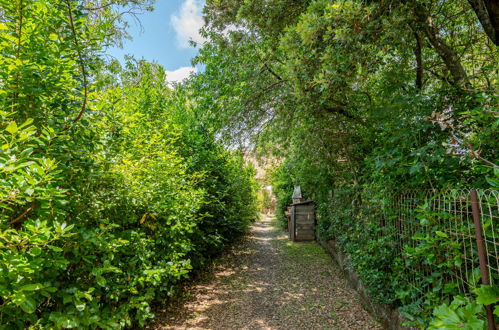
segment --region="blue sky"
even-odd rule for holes
[[[202,12],[203,0],[156,0],[154,12],[147,12],[139,16],[142,27],[133,19],[129,19],[130,25],[129,32],[133,39],[125,41],[123,49],[111,48],[107,50],[108,54],[122,61],[124,54],[130,54],[138,58],[143,58],[149,61],[155,61],[163,65],[167,69],[168,81],[179,81],[186,77],[192,72],[196,72],[197,68],[191,68],[191,59],[196,55],[197,51],[187,43],[191,39],[200,43],[204,41],[197,31],[203,26]]]

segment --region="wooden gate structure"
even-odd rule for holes
[[[316,223],[315,214],[315,205],[314,201],[309,200],[309,201],[294,203],[290,206],[290,215],[288,221],[289,238],[294,241],[311,241],[315,240],[315,227]]]

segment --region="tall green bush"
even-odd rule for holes
[[[252,170],[246,167],[239,152],[226,150],[215,138],[210,126],[197,120],[198,109],[191,96],[180,87],[174,90],[166,85],[164,69],[156,64],[130,60],[124,69],[117,63],[105,64],[99,53],[112,34],[122,33],[113,23],[118,17],[112,6],[99,11],[86,9],[83,2],[39,0],[12,2],[3,0],[0,21],[0,229],[0,329],[29,328],[119,328],[143,325],[153,317],[150,303],[173,297],[181,280],[245,231],[255,215],[255,184]],[[129,5],[139,6],[145,2],[135,1]],[[115,6],[128,4],[124,0]]]

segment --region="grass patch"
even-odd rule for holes
[[[292,257],[300,262],[305,264],[321,262],[329,262],[329,257],[323,250],[316,242],[297,242],[287,241],[283,246],[283,252],[288,256]]]
[[[300,263],[308,264],[313,261],[314,262],[320,261],[325,262],[329,261],[329,257],[319,245],[315,241],[309,242],[294,242],[288,239],[282,245],[282,249],[285,255],[292,257],[299,257]],[[283,232],[284,235],[288,233],[280,228],[280,224],[274,215],[270,220],[273,232]]]

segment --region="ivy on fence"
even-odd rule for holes
[[[476,236],[470,189],[452,189],[439,192],[427,190],[420,191],[414,190],[392,195],[382,195],[366,190],[341,189],[334,191],[328,200],[318,205],[319,233],[326,238],[336,240],[340,247],[350,256],[355,267],[374,299],[384,303],[395,304],[406,315],[413,325],[423,326],[428,325],[429,316],[434,312],[434,324],[438,324],[445,311],[455,314],[455,322],[469,323],[474,319],[479,324],[485,324],[486,313],[482,304],[489,305],[498,300],[498,295],[493,296],[499,281],[499,209],[499,193],[495,190],[478,190],[478,202],[480,213],[478,230],[482,233],[483,251],[482,265],[480,261],[480,239]],[[478,294],[479,304],[473,303]],[[493,320],[490,312],[489,323]],[[449,314],[444,319],[449,320]]]

